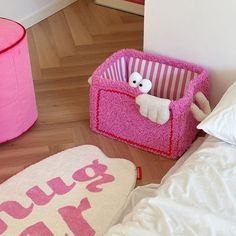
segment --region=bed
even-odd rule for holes
[[[108,231],[105,236],[158,236],[179,235],[183,236],[202,235],[210,236],[211,235],[236,235],[236,127],[234,127],[236,119],[236,99],[234,94],[236,93],[236,82],[228,90],[214,110],[206,119],[201,122],[198,128],[203,130],[209,134],[197,150],[180,159],[178,163],[163,179],[160,185],[153,185],[144,187],[142,197],[138,197],[130,196],[130,200],[121,217]]]

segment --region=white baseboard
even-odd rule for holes
[[[144,15],[144,6],[139,4],[135,4],[131,2],[129,2],[122,0],[96,0],[95,2],[100,5],[101,5],[125,11],[140,15]]]
[[[71,4],[77,0],[54,0],[56,1],[51,1],[51,3],[44,7],[28,15],[22,19],[19,20],[20,23],[26,28],[28,28],[35,24],[39,22],[60,10]]]

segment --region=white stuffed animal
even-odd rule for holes
[[[130,75],[129,80],[129,85],[134,88],[139,88],[139,89],[143,94],[140,95],[136,97],[136,102],[140,107],[140,114],[145,117],[146,117],[152,121],[159,124],[163,124],[167,122],[169,119],[170,115],[169,106],[171,101],[169,99],[165,99],[157,97],[147,94],[151,89],[152,87],[152,83],[150,80],[142,78],[142,75],[137,72],[134,72]]]
[[[142,76],[137,72],[133,72],[129,78],[129,85],[132,87],[139,87],[139,89],[143,94],[136,97],[136,102],[140,107],[140,114],[145,117],[146,117],[152,121],[157,123],[161,125],[165,123],[169,120],[170,116],[170,111],[169,107],[172,100],[157,97],[147,94],[151,90],[152,84],[150,80],[146,79],[142,79]],[[205,96],[202,92],[197,92],[194,98],[196,103],[192,103],[191,108],[192,113],[195,119],[200,122],[211,112],[211,110],[209,102]]]

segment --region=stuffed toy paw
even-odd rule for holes
[[[140,114],[145,117],[156,123],[161,125],[165,123],[169,120],[170,116],[170,112],[169,107],[171,101],[168,99],[161,98],[157,97],[147,94],[142,94],[136,97],[136,102],[140,107]]]
[[[88,84],[91,85],[92,81],[92,76],[90,76],[88,80]]]
[[[152,86],[152,82],[151,81],[147,79],[143,79],[141,74],[138,73],[138,72],[134,72],[130,75],[129,80],[129,85],[134,88],[137,88],[137,86],[142,93],[147,93],[151,90]]]
[[[211,112],[211,108],[208,100],[202,92],[197,92],[194,98],[195,98],[195,102],[191,104],[191,110],[194,117],[198,122],[200,122],[208,116]]]

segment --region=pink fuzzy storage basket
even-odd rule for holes
[[[196,128],[198,122],[193,118],[190,107],[196,93],[200,91],[208,97],[209,82],[207,70],[199,66],[170,58],[151,54],[131,49],[125,49],[115,53],[96,69],[92,76],[92,81],[90,91],[90,125],[93,131],[121,141],[141,149],[155,153],[173,159],[177,158],[183,154],[191,144],[195,138],[198,132]],[[134,72],[139,72],[143,77],[151,80],[153,85],[149,94],[163,98],[167,98],[171,100],[170,109],[170,118],[168,122],[162,125],[157,124],[142,116],[139,112],[139,107],[135,102],[135,98],[142,93],[136,88],[129,87],[128,81],[130,74]]]

